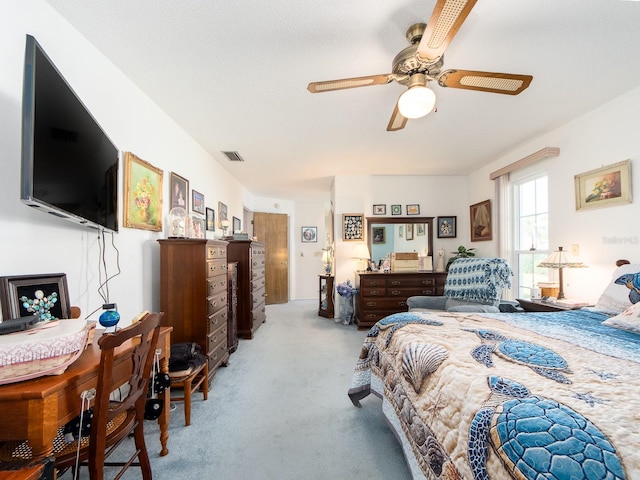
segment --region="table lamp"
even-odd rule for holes
[[[322,255],[322,261],[325,265],[325,269],[326,275],[330,275],[331,273],[331,258],[329,250],[323,250]]]
[[[558,250],[554,252],[538,265],[538,267],[559,269],[559,287],[558,300],[565,299],[563,288],[563,268],[587,268],[582,262],[575,261],[567,252],[563,250],[563,247],[558,247]]]
[[[369,258],[370,260],[370,255],[368,247],[365,243],[358,243],[355,248],[353,258],[359,259],[357,271],[362,272],[367,270],[367,265]]]
[[[223,229],[223,232],[224,236],[227,236],[227,229],[230,227],[231,223],[228,219],[224,219],[220,221],[220,225]]]

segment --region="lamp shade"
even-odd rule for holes
[[[328,250],[323,250],[322,255],[322,260],[321,258],[322,263],[327,264],[331,262],[331,260],[330,255]]]
[[[558,250],[552,253],[539,264],[538,267],[553,268],[584,268],[587,266],[580,262],[576,261],[569,253],[563,250],[563,247],[559,247]]]
[[[225,219],[226,220],[221,220],[220,224],[224,229],[228,228],[231,224],[231,222],[229,220]]]
[[[353,258],[362,259],[370,259],[370,255],[368,247],[365,243],[360,243],[358,244],[357,244],[354,251]]]

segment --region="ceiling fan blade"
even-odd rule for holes
[[[402,115],[399,110],[397,101],[393,112],[387,127],[387,131],[395,131],[400,130],[404,128],[407,122],[407,118]]]
[[[430,18],[418,47],[417,53],[420,58],[427,60],[436,60],[443,55],[444,51],[452,40],[474,6],[477,0],[438,0]]]
[[[525,75],[502,73],[487,72],[466,70],[446,70],[439,75],[438,80],[439,85],[445,87],[475,90],[479,91],[503,94],[516,95],[525,90],[534,78],[530,75]]]
[[[395,74],[381,74],[371,76],[357,77],[335,80],[316,82],[309,83],[307,89],[312,93],[320,93],[330,91],[361,87],[376,85],[387,84],[395,80],[396,76]]]

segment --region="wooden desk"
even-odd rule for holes
[[[46,376],[31,380],[0,386],[0,412],[4,412],[0,434],[0,441],[28,439],[33,451],[33,455],[36,459],[48,457],[52,452],[53,443],[58,427],[62,426],[79,414],[81,409],[80,392],[96,386],[101,351],[97,343],[100,331],[96,331],[96,335],[93,341],[76,361],[61,375]],[[113,384],[114,389],[129,380],[130,367],[128,366],[132,344],[128,343],[117,351],[114,367]],[[168,454],[167,448],[170,399],[168,388],[164,394],[164,406],[162,415],[158,420],[160,426],[161,456]],[[161,359],[161,369],[168,373],[168,358],[170,354],[170,337],[171,327],[161,327],[157,348],[162,350]]]

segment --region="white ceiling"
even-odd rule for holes
[[[404,130],[389,133],[385,130],[397,98],[406,88],[396,83],[317,94],[306,91],[308,82],[389,73],[393,57],[408,44],[404,33],[411,24],[428,20],[436,0],[232,0],[46,0],[256,196],[296,200],[327,198],[332,176],[355,174],[388,175],[430,175],[463,174],[487,163],[530,138],[550,130],[640,85],[640,2],[614,0],[479,0],[446,52],[445,67],[533,75],[531,86],[517,97],[433,86],[437,96],[437,112],[419,120],[410,120]],[[238,151],[246,162],[230,163],[220,151]]]

